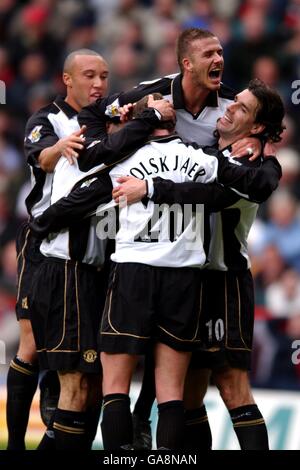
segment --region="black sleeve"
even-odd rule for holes
[[[282,174],[281,167],[279,163],[275,157],[269,157],[264,160],[259,168],[251,168],[241,165],[235,163],[231,163],[230,159],[226,158],[219,152],[218,182],[230,187],[239,192],[240,195],[249,199],[254,202],[260,203],[266,200],[277,187]]]
[[[214,211],[218,211],[235,203],[241,197],[229,189],[217,183],[199,183],[195,182],[175,183],[173,181],[164,179],[158,177],[153,179],[154,189],[154,193],[152,199],[154,202],[159,204],[166,203],[171,205],[176,203],[179,204],[206,204],[209,210]]]
[[[87,171],[97,165],[104,163],[109,166],[116,163],[130,155],[130,153],[136,150],[146,142],[149,136],[155,128],[159,120],[152,108],[146,108],[143,112],[140,117],[126,123],[124,127],[118,131],[110,135],[104,134],[101,138],[93,140],[86,138],[85,147],[81,152],[78,161],[80,171]]]
[[[141,83],[135,87],[128,91],[117,94],[111,95],[107,98],[99,100],[85,108],[86,110],[91,111],[94,115],[102,113],[102,107],[104,103],[106,107],[108,107],[105,111],[111,116],[113,112],[117,112],[118,107],[122,106],[128,103],[134,103],[136,102],[145,96],[157,92],[163,95],[167,95],[171,94],[171,90],[173,78],[164,77],[159,79],[155,80],[149,82]],[[98,135],[97,134],[96,126],[94,128],[94,136]]]
[[[59,139],[57,135],[55,134],[54,129],[48,118],[48,111],[42,109],[33,115],[28,121],[26,125],[25,132],[24,150],[28,163],[32,166],[38,165],[38,159],[40,154],[42,150],[55,144]]]
[[[104,204],[108,202],[112,199],[112,184],[109,176],[107,172],[96,176],[87,177],[78,183],[67,197],[63,197],[44,211],[42,215],[34,219],[29,224],[36,237],[41,238],[45,238],[50,233],[54,233],[58,232],[64,228],[71,226],[85,217],[97,208],[100,204]]]
[[[163,95],[169,95],[171,92],[171,88],[173,79],[166,77],[159,79],[152,82],[141,83],[133,89],[121,94],[119,98],[120,107],[128,103],[133,103],[137,101],[147,95],[157,92]]]
[[[101,139],[107,135],[106,127],[108,119],[109,118],[105,115],[106,107],[119,98],[119,94],[115,94],[105,98],[99,99],[95,102],[87,106],[82,108],[78,115],[78,120],[80,127],[86,124],[87,128],[85,134],[86,139]]]
[[[244,166],[232,163],[219,152],[215,153],[219,160],[219,168],[218,172],[219,182],[225,184],[226,187],[216,183],[203,183],[193,182],[177,183],[157,177],[153,179],[154,189],[152,200],[157,203],[177,204],[196,204],[202,203],[208,205],[209,209],[213,211],[218,211],[233,204],[241,197],[245,197],[251,201],[260,203],[267,199],[277,186],[281,175],[281,168],[278,162],[274,157],[270,157],[262,161],[257,161],[251,162],[246,159],[238,159]],[[233,187],[240,193],[231,190],[228,186]]]

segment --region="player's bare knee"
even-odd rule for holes
[[[37,362],[37,355],[35,343],[30,344],[28,343],[21,343],[21,341],[18,349],[17,356],[17,357],[22,360],[29,363],[33,364]]]
[[[228,388],[225,387],[224,389],[220,390],[220,394],[225,405],[228,410],[230,410],[243,406],[254,404],[254,400],[251,393],[250,395],[248,392],[238,391]]]
[[[87,379],[85,375],[79,372],[75,371],[76,372],[66,372],[68,373],[59,372],[59,375],[61,390],[58,406],[63,409],[78,411],[82,411],[86,409],[87,400],[89,387]]]
[[[32,328],[30,320],[21,319],[19,323],[20,323],[20,342],[32,344],[33,344],[35,348],[35,342]]]
[[[129,393],[131,377],[122,377],[112,376],[110,377],[105,377],[103,381],[103,393],[104,395],[108,393],[122,393],[127,394]]]
[[[214,375],[215,382],[224,403],[228,410],[254,403],[254,400],[252,394],[247,372],[242,370],[234,369],[228,369],[227,371],[223,371]]]
[[[21,359],[27,362],[31,363],[36,362],[37,358],[36,345],[34,338],[30,320],[21,319],[20,322],[20,341],[17,356]]]
[[[240,400],[238,396],[237,397],[234,390],[231,386],[225,385],[222,386],[218,388],[222,399],[227,409],[232,409],[242,405],[240,405]]]
[[[138,359],[138,355],[131,355],[122,353],[120,354],[114,354],[102,352],[101,355],[101,361],[103,369],[103,396],[112,393],[121,393],[128,394],[129,392],[132,375],[136,365]]]

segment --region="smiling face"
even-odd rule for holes
[[[218,120],[217,125],[217,129],[222,139],[226,139],[226,141],[232,143],[241,138],[262,132],[264,126],[255,122],[256,117],[259,107],[259,103],[256,97],[247,89],[236,95],[234,102],[228,106],[223,117]]]
[[[189,53],[182,61],[184,68],[184,74],[188,73],[190,76],[192,81],[196,86],[213,91],[219,89],[221,81],[224,65],[223,50],[218,38],[213,36],[200,39],[196,39],[191,42]]]
[[[70,67],[69,71],[63,74],[64,83],[67,85],[67,96],[66,100],[72,107],[78,111],[83,107],[93,102],[102,97],[106,94],[108,86],[108,66],[101,56],[93,55],[76,55]]]

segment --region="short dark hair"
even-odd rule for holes
[[[144,110],[148,108],[148,101],[149,95],[146,95],[138,101],[137,102],[134,107],[133,110],[132,114],[132,118],[136,118],[140,116]],[[160,121],[160,123],[155,127],[162,129],[166,129],[170,130],[174,129],[175,125],[174,121],[169,120],[167,121]],[[163,95],[160,93],[156,92],[151,94],[152,95],[154,100],[159,100],[163,99]]]
[[[278,142],[282,139],[281,135],[285,127],[283,124],[283,120],[285,112],[283,101],[277,91],[267,86],[262,80],[254,79],[248,83],[248,90],[255,96],[259,103],[259,107],[256,113],[255,123],[261,124],[265,126],[263,133],[266,139],[274,143]]]
[[[198,28],[189,28],[181,32],[177,39],[176,46],[176,51],[177,61],[180,68],[181,72],[183,72],[183,68],[182,63],[183,58],[190,54],[190,50],[192,42],[196,40],[200,40],[205,38],[216,37],[216,35],[209,31],[204,29]]]
[[[73,62],[75,57],[79,55],[98,56],[102,61],[106,62],[104,58],[97,52],[93,50],[85,48],[83,48],[70,52],[65,59],[63,67],[63,72],[65,72],[69,73]]]

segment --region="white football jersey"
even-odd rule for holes
[[[126,262],[138,262],[153,266],[172,267],[203,267],[206,261],[206,255],[203,248],[204,224],[204,208],[203,204],[181,206],[176,204],[172,206],[156,204],[148,199],[120,209],[120,227],[116,237],[116,250],[112,256],[112,260],[119,263]],[[189,181],[212,182],[217,178],[218,160],[215,156],[205,154],[202,149],[197,149],[190,145],[185,145],[178,136],[169,136],[155,139],[136,152],[133,156],[114,167],[110,173],[114,188],[117,184],[116,179],[120,176],[129,175],[144,179],[155,177],[160,177],[180,183]]]
[[[92,179],[94,173],[106,165],[100,164],[87,172],[80,171],[76,158],[74,164],[70,165],[67,159],[62,156],[57,163],[54,172],[52,184],[51,200],[51,204],[68,195],[75,184],[83,178],[90,174]],[[65,229],[53,236],[49,236],[42,241],[40,249],[41,253],[47,257],[54,257],[64,259],[71,259],[71,246],[70,233],[69,229]],[[82,262],[96,266],[100,266],[104,263],[106,241],[101,240],[97,237],[96,230],[98,219],[94,216],[91,220],[86,246],[86,250]],[[82,184],[88,184],[86,182]]]

